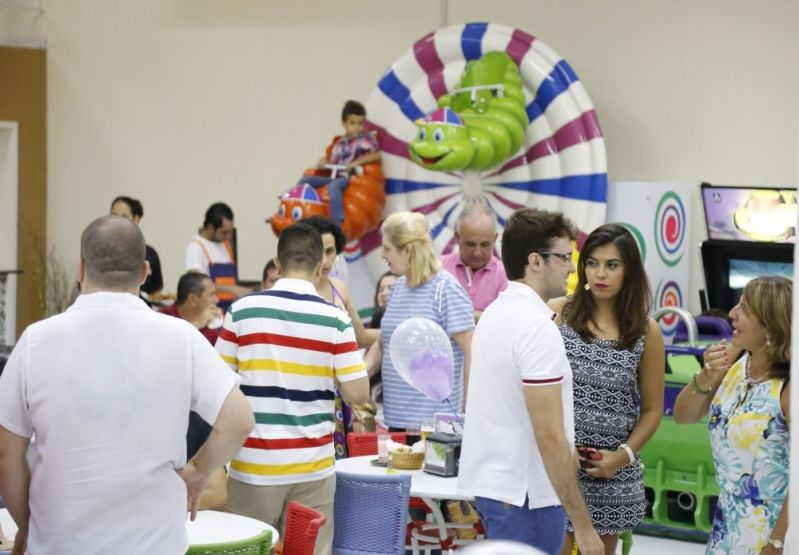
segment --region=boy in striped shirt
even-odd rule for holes
[[[368,379],[350,320],[346,313],[328,303],[317,294],[314,283],[322,276],[323,244],[319,233],[310,225],[299,223],[284,230],[278,242],[277,264],[282,276],[271,289],[241,298],[230,307],[216,347],[223,358],[241,377],[241,389],[251,403],[257,425],[230,465],[228,511],[268,522],[283,532],[286,505],[294,499],[322,512],[327,520],[318,537],[315,553],[330,553],[332,544],[335,480],[333,435],[334,423],[334,393],[336,382],[346,402],[359,405],[369,399]]]

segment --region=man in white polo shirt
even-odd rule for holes
[[[592,527],[576,478],[576,461],[573,451],[574,433],[572,387],[572,375],[561,337],[546,301],[565,294],[568,275],[575,270],[571,260],[571,241],[575,235],[574,225],[561,214],[527,208],[512,213],[503,233],[502,258],[510,284],[484,312],[476,327],[472,343],[472,369],[469,381],[465,429],[459,473],[459,491],[474,496],[489,539],[519,541],[551,554],[559,553],[564,537],[567,514],[575,527],[576,541],[584,555],[604,554],[603,544]]]
[[[186,526],[187,497],[194,517],[199,497],[211,473],[226,463],[241,446],[254,424],[251,408],[238,387],[238,377],[230,371],[205,338],[187,321],[153,312],[139,297],[139,288],[148,274],[144,239],[136,223],[114,214],[94,220],[82,233],[79,272],[81,295],[66,312],[28,326],[16,346],[0,379],[0,492],[19,530],[14,552],[37,554],[184,554],[188,546]],[[214,426],[209,439],[191,460],[186,462],[186,431],[191,409]],[[26,459],[27,444],[36,433],[37,458],[32,475]]]

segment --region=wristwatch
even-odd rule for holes
[[[782,540],[777,539],[773,538],[769,538],[767,542],[768,545],[770,545],[776,549],[782,551],[784,548],[784,544]]]

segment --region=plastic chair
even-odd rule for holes
[[[291,501],[288,505],[287,509],[282,555],[313,555],[317,537],[320,529],[326,522],[325,516],[320,512],[304,505],[297,501]]]
[[[368,432],[370,433],[349,433],[346,435],[348,452],[350,457],[370,455],[375,455],[378,453],[377,442],[378,433]],[[406,440],[406,432],[393,432],[389,434],[394,442],[405,444]]]
[[[723,317],[708,315],[699,315],[694,318],[696,323],[698,335],[697,339],[702,342],[715,342],[720,341],[723,337],[729,340],[732,338],[733,330],[729,321]],[[675,343],[682,343],[688,341],[688,334],[687,327],[681,319],[677,324],[673,341]]]
[[[442,504],[440,513],[435,516],[431,515],[425,520],[412,520],[407,526],[406,550],[410,550],[412,555],[431,555],[436,552],[445,553],[451,553],[455,549],[484,540],[485,531],[474,504],[463,501],[450,501]],[[444,529],[442,530],[442,519]]]
[[[337,472],[334,508],[334,528],[333,551],[334,555],[405,555],[405,531],[411,476],[407,474],[372,476]]]
[[[377,437],[378,433],[347,433],[348,454],[352,457],[357,456],[374,455],[378,455],[377,442]],[[409,509],[417,511],[426,515],[430,515],[431,511],[424,501],[416,497],[411,497],[409,501]],[[406,444],[406,432],[391,432],[389,434],[394,442]]]

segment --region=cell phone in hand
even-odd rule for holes
[[[576,446],[577,450],[580,455],[589,460],[593,461],[597,461],[602,460],[602,454],[596,448],[587,446]]]

